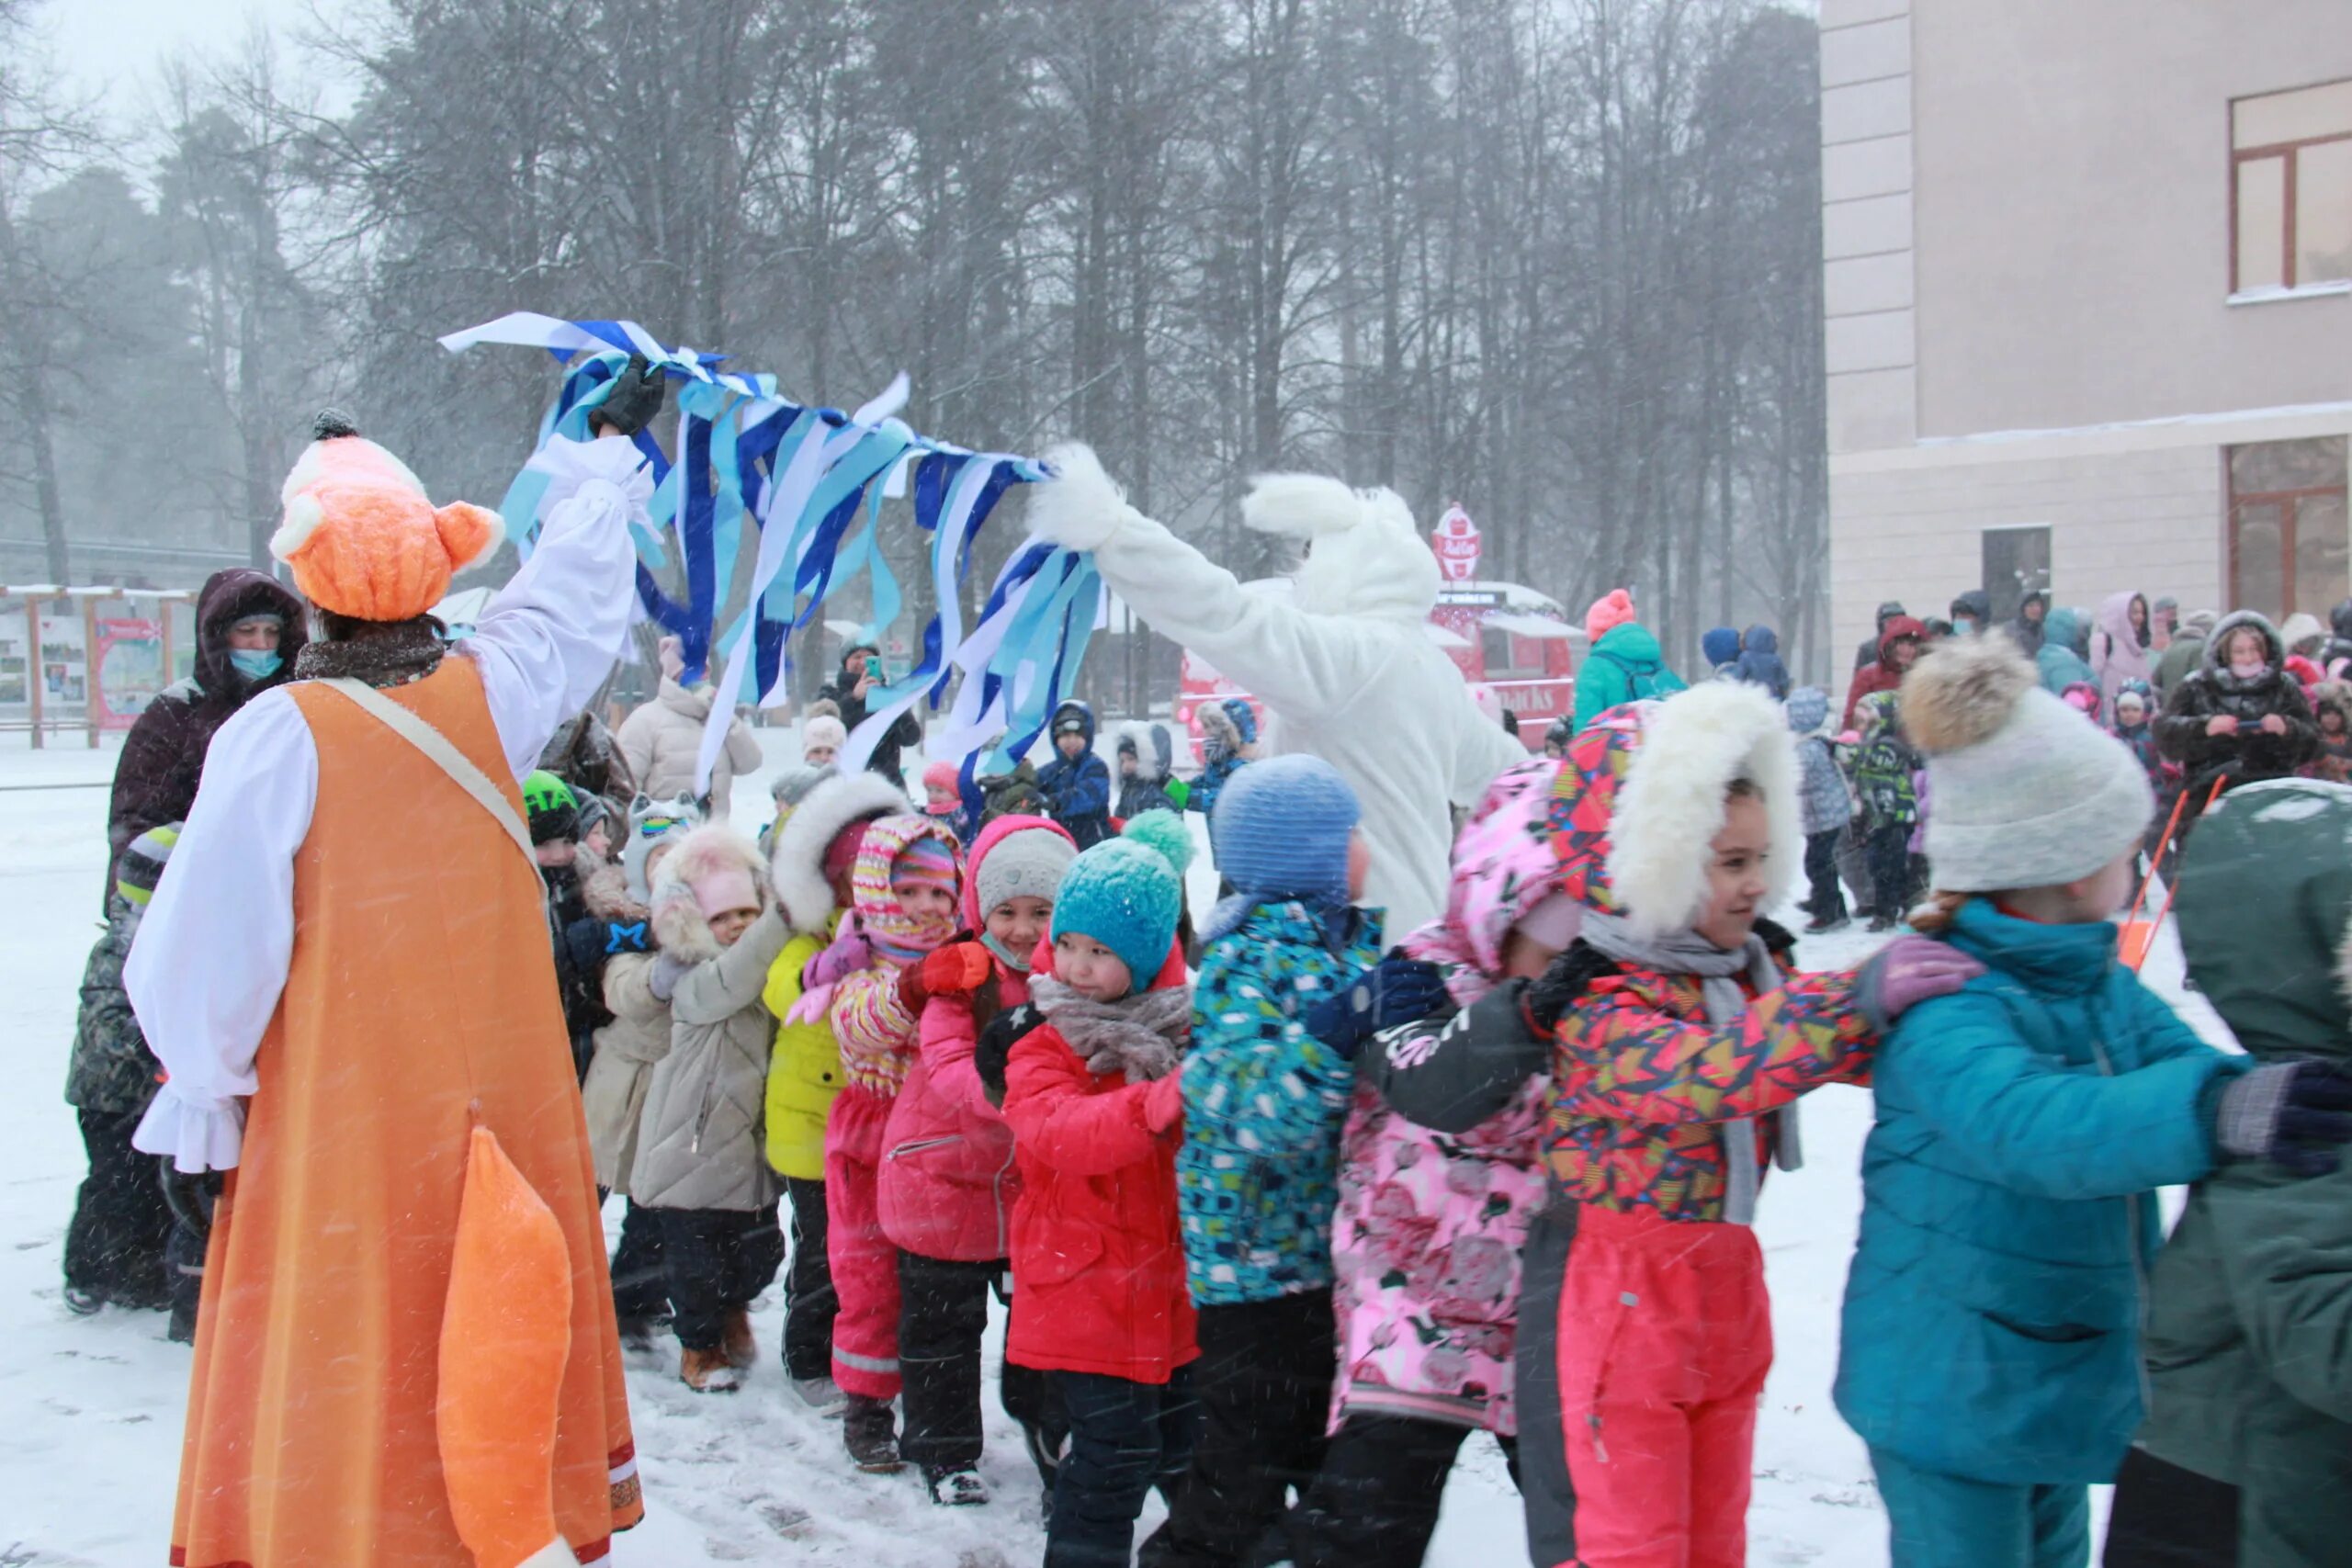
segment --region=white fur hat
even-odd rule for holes
[[[1804,852],[1794,744],[1780,706],[1763,688],[1744,683],[1710,682],[1644,708],[1645,719],[1614,799],[1609,828],[1608,882],[1616,906],[1637,937],[1647,939],[1689,926],[1705,909],[1710,846],[1724,822],[1726,795],[1736,779],[1749,779],[1762,794],[1770,830],[1764,908],[1768,911],[1786,898]]]
[[[2095,873],[2141,840],[2154,808],[2154,794],[2143,768],[2129,748],[2040,685],[2033,668],[2005,637],[1984,635],[1943,641],[1917,662],[1899,690],[1903,726],[1911,741],[1926,754],[1928,781],[1926,846],[1937,888],[1957,892],[1991,892],[2067,884]]]

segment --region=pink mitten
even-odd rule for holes
[[[1860,1008],[1874,1028],[1883,1032],[1907,1010],[1920,1001],[1954,992],[1985,970],[1982,964],[1944,942],[1916,934],[1897,938],[1866,962],[1858,975],[1857,993]]]
[[[869,943],[854,926],[844,926],[831,944],[810,959],[803,971],[803,985],[811,988],[831,987],[846,976],[869,967],[873,961],[873,953]]]
[[[793,1024],[810,1024],[822,1022],[830,1011],[833,989],[830,984],[808,987],[787,1011],[785,1021]]]

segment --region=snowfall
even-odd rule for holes
[[[73,735],[34,752],[16,735],[0,750],[0,1078],[13,1089],[0,1103],[0,1568],[144,1568],[165,1562],[186,1396],[188,1351],[166,1339],[164,1314],[107,1310],[89,1320],[71,1316],[60,1299],[61,1247],[85,1160],[73,1111],[61,1098],[83,964],[95,935],[114,746],[89,750]],[[631,1408],[649,1512],[646,1523],[616,1542],[616,1562],[658,1568],[723,1564],[861,1564],[867,1568],[1014,1568],[1042,1560],[1039,1484],[1010,1423],[988,1398],[987,1506],[948,1510],[930,1505],[916,1475],[863,1476],[844,1458],[839,1427],[792,1401],[775,1357],[783,1315],[779,1288],[754,1308],[763,1359],[737,1395],[695,1396],[675,1380],[675,1346],[629,1357]],[[1749,1562],[1873,1568],[1887,1562],[1883,1517],[1863,1448],[1831,1407],[1839,1297],[1857,1227],[1860,1153],[1871,1119],[1867,1091],[1833,1086],[1804,1102],[1806,1167],[1770,1180],[1757,1229],[1766,1255],[1778,1348],[1756,1443]],[[1480,1438],[1465,1445],[1428,1562],[1434,1568],[1505,1568],[1526,1560],[1519,1502],[1494,1444]],[[2227,1037],[2209,1010],[2180,991],[2180,955],[2165,932],[2147,965],[2149,981],[2216,1040]],[[1801,944],[1804,967],[1849,967],[1882,940],[1850,931]],[[737,784],[737,825],[755,831],[769,799],[764,775]],[[790,730],[759,731],[772,766],[797,758]],[[1195,907],[1214,897],[1215,875],[1195,865]],[[992,1365],[1001,1348],[1001,1311],[986,1351]],[[1137,1539],[1159,1518],[1157,1498],[1148,1507]]]

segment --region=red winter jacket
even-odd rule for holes
[[[1014,1293],[1005,1359],[1023,1367],[1102,1374],[1158,1385],[1199,1354],[1180,1234],[1174,1161],[1182,1138],[1182,1121],[1155,1134],[1146,1122],[1146,1100],[1170,1081],[1130,1086],[1119,1075],[1092,1076],[1049,1024],[1022,1038],[1009,1055],[1004,1111],[1014,1131],[1023,1184],[1012,1224]],[[1180,950],[1153,982],[1155,991],[1187,983]]]
[[[1890,618],[1879,637],[1880,660],[1857,671],[1850,684],[1841,728],[1854,728],[1856,707],[1863,697],[1881,691],[1897,691],[1905,672],[1894,663],[1894,644],[1902,637],[1910,637],[1925,651],[1926,634],[1923,623],[1905,615]]]
[[[983,1017],[976,1015],[976,998],[969,994],[931,996],[921,1011],[918,1058],[911,1064],[887,1123],[878,1182],[879,1224],[894,1246],[923,1257],[962,1262],[986,1262],[1011,1256],[1011,1213],[1020,1188],[1012,1129],[984,1092],[972,1059]],[[1035,817],[1006,817],[989,824],[973,842],[962,881],[961,911],[967,933],[984,931],[986,911],[978,908],[978,870],[997,843],[1011,833],[1035,828],[1069,838],[1058,826]],[[1028,976],[990,954],[995,1008],[979,1007],[985,1016],[1024,1004],[1028,998]]]

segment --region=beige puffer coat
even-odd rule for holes
[[[662,862],[653,888],[652,921],[662,957],[692,964],[676,981],[672,1001],[672,1050],[650,1072],[629,1189],[633,1201],[647,1208],[753,1212],[775,1201],[779,1183],[763,1156],[763,1094],[776,1023],[761,998],[764,981],[791,933],[770,892],[756,847],[729,828],[714,825],[691,831]],[[720,949],[693,897],[692,881],[729,863],[749,871],[758,885],[763,913],[731,947]]]
[[[716,690],[707,684],[689,689],[664,676],[656,699],[639,707],[624,721],[617,737],[623,757],[640,791],[661,800],[693,794],[695,765]],[[763,754],[748,727],[739,719],[730,722],[726,741],[714,765],[710,789],[711,820],[722,824],[729,820],[732,782],[737,775],[755,771],[763,764]]]
[[[653,996],[650,985],[655,960],[652,952],[616,953],[606,961],[602,987],[605,1005],[614,1019],[595,1032],[593,1056],[582,1089],[598,1186],[628,1195],[642,1111],[654,1069],[672,1049],[671,1005]],[[628,897],[626,875],[618,866],[603,866],[582,884],[582,896],[592,916],[623,923],[650,922],[650,909]]]

